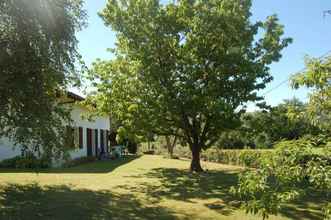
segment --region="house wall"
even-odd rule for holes
[[[100,129],[107,130],[109,130],[110,126],[109,118],[107,117],[96,117],[93,121],[89,121],[81,118],[81,115],[87,112],[87,110],[82,107],[76,105],[71,113],[71,116],[75,123],[74,124],[75,127],[83,127],[83,148],[79,149],[78,147],[70,152],[70,155],[72,159],[81,157],[86,156],[87,156],[87,132],[86,128],[94,129],[98,129],[98,144],[99,145],[95,146],[95,141],[94,143],[95,137],[93,132],[92,139],[92,144],[93,148],[92,151],[94,156],[96,153],[96,147],[100,149]]]
[[[83,148],[74,148],[69,152],[71,159],[87,156],[87,133],[86,128],[94,129],[98,129],[98,147],[94,144],[93,155],[95,155],[96,147],[100,148],[100,129],[107,130],[110,128],[109,123],[109,117],[96,117],[93,121],[89,121],[81,118],[82,114],[87,113],[87,109],[83,107],[78,105],[73,105],[71,113],[71,117],[74,123],[73,124],[74,127],[83,127]],[[19,147],[14,147],[14,144],[7,138],[0,138],[0,160],[11,158],[15,156],[21,155],[21,151]],[[93,141],[94,142],[94,138]]]

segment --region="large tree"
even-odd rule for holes
[[[263,22],[251,22],[251,1],[231,0],[211,0],[207,1],[191,0],[176,1],[162,5],[158,0],[111,0],[101,13],[106,25],[110,26],[116,33],[117,39],[115,55],[126,61],[130,67],[134,69],[134,78],[140,85],[139,91],[136,101],[138,112],[147,112],[150,117],[146,119],[153,122],[155,132],[165,135],[176,135],[185,140],[192,152],[191,171],[202,171],[200,163],[200,151],[213,145],[222,131],[232,128],[237,125],[240,115],[245,109],[245,103],[249,101],[259,101],[263,99],[257,95],[257,90],[265,88],[265,84],[272,80],[268,66],[274,61],[278,61],[281,56],[280,51],[289,44],[291,40],[287,38],[282,39],[283,29],[275,15],[269,17]],[[178,128],[182,132],[175,132]]]
[[[77,49],[77,40],[74,34],[85,25],[85,13],[82,9],[82,0],[0,0],[0,137],[6,136],[28,149],[33,150],[44,147],[43,152],[50,154],[56,152],[61,153],[60,148],[63,137],[63,121],[68,121],[68,112],[63,109],[61,105],[56,105],[56,100],[59,94],[69,86],[79,82],[75,66],[80,59]]]

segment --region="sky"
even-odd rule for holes
[[[263,90],[258,93],[261,94],[268,92],[265,96],[266,103],[273,106],[280,103],[285,99],[296,97],[303,101],[307,101],[308,90],[304,89],[292,90],[287,82],[278,87],[279,84],[287,79],[293,74],[304,69],[304,57],[307,55],[314,57],[319,57],[331,50],[330,39],[331,41],[331,15],[322,16],[325,10],[331,10],[331,0],[252,0],[253,5],[251,10],[252,14],[251,21],[264,20],[268,15],[277,14],[281,24],[284,24],[285,37],[292,37],[294,42],[281,52],[283,55],[280,61],[271,65],[271,73],[275,79]],[[116,40],[115,34],[110,27],[106,27],[97,13],[101,11],[106,5],[107,0],[86,0],[84,6],[88,14],[88,27],[77,34],[79,50],[84,60],[88,66],[97,58],[104,59],[112,59],[112,54],[107,52],[107,48],[113,48]],[[255,109],[254,104],[249,104],[248,108],[252,110]]]

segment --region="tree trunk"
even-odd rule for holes
[[[148,150],[151,150],[150,143],[149,139],[148,142]]]
[[[167,149],[168,151],[168,155],[169,153],[170,158],[173,158],[173,154],[174,148],[175,147],[177,138],[175,136],[173,142],[174,143],[171,143],[171,139],[170,136],[165,136]]]
[[[190,168],[191,172],[202,172],[204,171],[201,166],[200,161],[200,154],[201,148],[196,146],[192,146],[191,149],[192,155],[192,159]]]

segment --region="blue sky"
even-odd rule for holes
[[[277,14],[281,22],[285,27],[285,36],[293,38],[293,43],[283,51],[283,57],[279,62],[271,65],[271,71],[274,79],[261,94],[273,88],[293,74],[304,68],[304,56],[307,55],[318,57],[325,53],[331,49],[330,41],[331,37],[331,15],[323,17],[323,11],[331,9],[331,1],[323,0],[253,0],[252,13],[252,21],[260,20],[264,20],[268,15]],[[88,27],[76,35],[79,41],[79,50],[88,66],[97,58],[106,59],[111,59],[112,55],[105,49],[114,47],[115,35],[110,28],[105,26],[103,22],[97,13],[105,7],[106,0],[86,0],[85,7],[88,13]],[[275,105],[279,103],[284,99],[290,98],[294,96],[303,100],[307,100],[307,89],[294,90],[290,89],[289,84],[286,83],[278,88],[267,94],[265,98],[268,104]],[[251,104],[249,108],[254,108]]]

